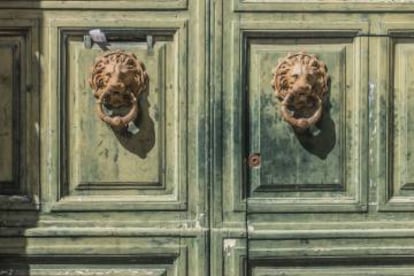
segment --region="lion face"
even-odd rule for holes
[[[97,100],[97,114],[100,119],[116,129],[120,129],[125,128],[128,124],[136,119],[138,114],[138,106],[137,99],[143,91],[147,88],[148,76],[145,70],[143,63],[139,62],[134,54],[117,50],[103,55],[97,58],[95,65],[93,67],[91,77],[89,81],[91,87],[94,91],[94,95]],[[111,114],[116,114],[112,116],[104,111],[103,105],[112,110]]]
[[[289,120],[293,122],[293,117],[298,118],[308,118],[316,114],[321,112],[321,106],[320,102],[324,102],[327,98],[328,84],[329,77],[327,73],[327,66],[315,56],[302,53],[294,54],[289,54],[284,59],[280,60],[274,71],[274,76],[272,82],[272,87],[274,88],[276,95],[283,104],[293,115],[284,115],[291,116]],[[304,126],[305,121],[301,122]]]
[[[117,108],[131,105],[131,95],[138,97],[142,91],[146,88],[148,77],[143,64],[137,60],[136,56],[133,54],[120,51],[114,51],[106,54],[98,58],[93,68],[91,77],[89,82],[91,87],[94,91],[94,96],[109,108]]]

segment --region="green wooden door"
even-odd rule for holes
[[[203,1],[132,1],[43,1],[23,2],[1,1],[0,5],[10,8],[0,11],[0,52],[3,62],[1,71],[2,115],[1,124],[5,126],[1,136],[1,229],[0,248],[1,256],[0,275],[208,275],[208,199],[206,106],[207,47],[206,42],[206,7]],[[127,134],[114,131],[96,116],[96,102],[88,82],[95,59],[104,52],[99,43],[88,44],[88,32],[93,29],[99,29],[106,34],[109,49],[132,52],[144,63],[150,80],[147,91],[139,97],[139,132]]]
[[[216,42],[213,67],[217,72],[214,82],[221,84],[213,90],[220,114],[213,114],[217,124],[215,139],[223,141],[221,148],[217,149],[215,162],[221,169],[215,176],[215,189],[222,212],[212,214],[213,225],[228,230],[214,234],[211,242],[214,253],[212,275],[263,275],[413,275],[412,226],[411,149],[410,95],[413,49],[412,16],[407,12],[413,9],[413,3],[394,3],[389,5],[381,1],[279,1],[262,1],[236,0],[223,2],[215,7],[214,37],[222,38],[223,43]],[[283,120],[280,114],[281,103],[275,96],[271,83],[273,77],[272,72],[281,57],[290,53],[305,52],[316,55],[326,63],[330,77],[329,97],[321,120],[311,131],[299,133]],[[261,164],[252,168],[248,165],[249,154],[260,154]],[[408,13],[392,13],[398,10]]]
[[[414,191],[411,171],[413,131],[411,109],[414,105],[411,86],[414,69],[414,1],[339,1],[223,0],[29,1],[0,1],[0,175],[0,275],[230,275],[414,275]],[[127,134],[112,130],[96,116],[96,102],[88,81],[95,59],[104,52],[102,44],[89,42],[88,32],[99,28],[106,36],[109,50],[119,49],[134,53],[145,65],[149,78],[149,87],[139,98],[138,132]],[[311,132],[297,133],[280,117],[280,105],[271,85],[272,71],[281,57],[301,51],[316,55],[326,63],[330,77],[329,96],[322,119]],[[260,166],[248,167],[249,154],[260,154]]]

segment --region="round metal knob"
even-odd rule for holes
[[[260,166],[261,162],[261,157],[259,153],[253,153],[249,155],[248,160],[248,164],[250,168],[255,168],[259,166]]]

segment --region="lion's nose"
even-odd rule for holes
[[[109,89],[115,92],[119,92],[124,90],[125,86],[126,85],[122,82],[112,82],[108,84],[109,88]]]
[[[294,84],[296,85],[293,86],[293,90],[298,91],[309,91],[311,89],[311,85],[305,81],[300,81]]]

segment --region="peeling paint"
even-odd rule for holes
[[[253,225],[248,225],[248,232],[250,233],[254,232],[255,229]]]
[[[204,222],[204,218],[205,214],[204,213],[200,213],[197,220],[196,221],[196,228],[202,228],[202,223]]]
[[[369,94],[368,96],[369,106],[372,107],[375,105],[373,105],[375,98],[375,89],[376,87],[374,83],[370,81],[369,84]],[[369,115],[368,115],[370,120],[372,120],[374,115],[373,113],[373,109],[371,108],[369,110]]]
[[[372,189],[376,187],[376,186],[375,182],[371,179],[369,179],[369,185],[370,189]]]
[[[224,251],[226,254],[226,256],[230,256],[231,254],[232,249],[236,246],[236,240],[234,239],[227,239],[225,240],[224,241]]]
[[[34,126],[35,130],[36,136],[39,136],[40,132],[40,127],[38,122],[35,122]]]
[[[0,195],[0,200],[3,201],[13,202],[24,203],[31,202],[31,198],[26,195],[21,196],[19,195],[13,195],[9,196],[5,195]]]
[[[14,271],[13,269],[9,269],[7,270],[0,270],[0,276],[10,276],[14,275]]]

